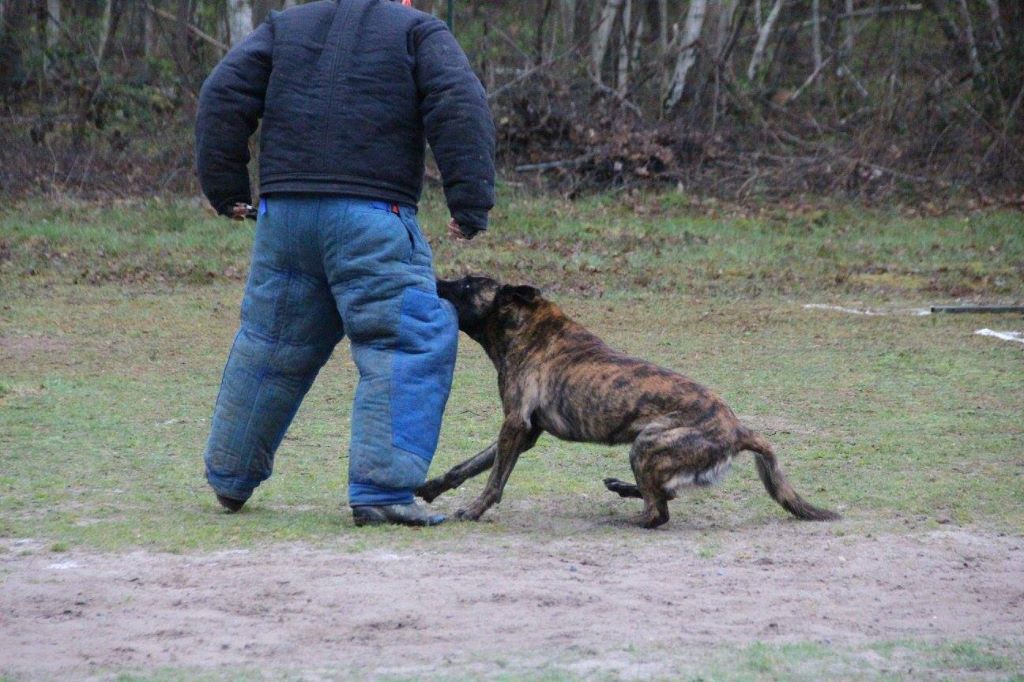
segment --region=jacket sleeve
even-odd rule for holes
[[[421,113],[426,136],[442,176],[445,194],[450,213],[468,235],[487,229],[488,213],[494,204],[495,156],[495,128],[483,87],[473,71],[465,54],[443,22],[435,20],[420,25],[414,30],[413,43],[415,48],[416,78],[421,100]]]
[[[196,145],[197,167],[201,188],[219,214],[229,215],[235,202],[252,203],[251,190],[247,165],[250,159],[248,140],[255,131],[264,108],[264,99],[270,75],[273,44],[272,16],[224,57],[205,81],[200,92],[196,124]]]

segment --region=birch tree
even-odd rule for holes
[[[706,0],[691,0],[687,14],[682,38],[681,47],[669,85],[663,101],[663,108],[666,113],[672,111],[683,97],[689,72],[697,60],[697,43],[702,32],[707,7]]]
[[[44,41],[45,45],[44,72],[49,72],[53,65],[55,51],[59,42],[61,26],[61,4],[60,0],[46,0],[45,7],[46,15],[44,23],[45,40]]]
[[[977,79],[983,74],[983,68],[980,61],[978,49],[973,27],[973,23],[969,9],[965,0],[959,0],[959,5],[961,16],[963,23],[963,35],[966,49],[970,59],[973,77]]]
[[[565,39],[570,42],[574,40],[576,32],[576,24],[577,0],[560,0],[559,7],[561,22],[563,28]]]
[[[189,30],[191,19],[191,5],[190,0],[176,0],[175,7],[175,15],[173,41],[173,52],[183,82],[190,82],[193,77],[190,51]]]
[[[602,8],[596,33],[592,42],[591,59],[591,66],[592,76],[598,83],[602,83],[602,68],[613,33],[613,29],[624,4],[624,0],[607,0]]]
[[[812,0],[811,13],[812,11],[812,46],[814,69],[814,73],[820,73],[823,66],[823,62],[821,38],[821,27],[820,0]]]
[[[624,96],[628,88],[632,51],[632,42],[630,38],[630,29],[632,22],[632,0],[624,0],[620,25],[619,53],[616,76],[616,90],[620,96]]]
[[[98,70],[99,69],[105,57],[109,43],[111,33],[113,18],[113,8],[114,0],[104,0],[98,31],[95,59]]]
[[[46,0],[45,43],[48,51],[52,51],[59,40],[61,19],[61,4],[60,0]]]
[[[843,19],[843,31],[844,37],[842,49],[843,60],[844,64],[849,62],[854,50],[854,32],[853,19],[854,9],[853,0],[845,0],[845,15]]]
[[[0,43],[0,88],[5,89],[16,84],[23,76],[23,57],[24,45],[22,41],[27,30],[29,15],[29,3],[25,0],[11,0],[5,4],[3,13],[0,17],[3,21],[3,39]]]
[[[758,32],[758,38],[746,72],[748,80],[752,82],[756,79],[763,64],[768,42],[775,24],[781,12],[782,4],[783,0],[775,0],[771,10]]]
[[[252,7],[248,0],[227,0],[228,45],[234,46],[243,40],[254,28],[254,19]]]
[[[146,58],[150,58],[156,55],[158,43],[158,37],[157,18],[155,13],[148,6],[143,11],[143,24],[142,28],[143,32],[142,45],[143,53]]]

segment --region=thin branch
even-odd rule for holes
[[[980,165],[985,165],[996,147],[1007,140],[1018,110],[1024,100],[1024,86],[1022,86],[1015,99],[1004,121],[1002,130],[989,146],[982,158]]]
[[[807,87],[811,85],[825,68],[833,60],[836,55],[833,52],[827,59],[821,60],[817,67],[815,69],[801,85],[787,98],[786,102],[789,103],[797,99]]]
[[[223,52],[229,51],[230,47],[217,39],[209,35],[191,23],[186,26],[193,35]],[[173,22],[177,22],[178,18],[171,13],[147,3],[146,6],[148,10],[157,16],[165,20]]]
[[[536,65],[525,71],[517,77],[501,86],[492,92],[488,93],[487,98],[489,101],[495,99],[520,83],[528,79],[538,72],[545,70],[556,64],[565,58],[575,54],[585,41],[581,40],[562,53],[550,59],[543,63]]]

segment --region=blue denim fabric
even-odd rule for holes
[[[402,206],[396,216],[391,204],[344,197],[275,194],[260,206],[250,273],[242,305],[241,324],[225,367],[205,457],[208,483],[221,495],[244,501],[272,472],[274,454],[309,387],[339,341],[347,334],[360,375],[352,415],[349,470],[349,505],[411,503],[413,489],[423,482],[435,449],[454,368],[458,330],[453,306],[437,297],[431,252],[416,222],[414,208]]]

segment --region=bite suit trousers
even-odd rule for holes
[[[224,370],[205,455],[207,481],[219,495],[239,500],[247,500],[257,486],[271,475],[275,453],[306,392],[340,340],[347,334],[360,376],[352,412],[349,457],[349,505],[409,504],[415,488],[423,482],[436,446],[454,369],[458,331],[453,306],[437,296],[430,248],[419,229],[413,207],[349,197],[308,195],[271,195],[260,203],[250,272],[242,304],[241,323]]]

